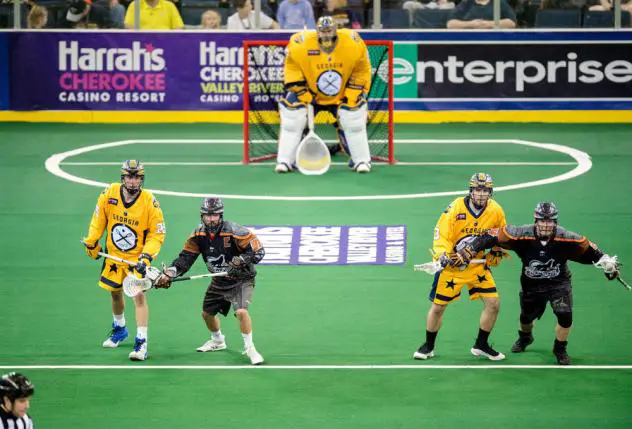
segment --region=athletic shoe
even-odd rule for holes
[[[112,329],[110,334],[108,338],[103,342],[102,346],[106,348],[116,348],[123,341],[128,337],[128,332],[127,327],[123,326],[124,327],[118,326],[113,322],[112,325]]]
[[[283,163],[277,163],[274,171],[277,173],[287,173],[291,171],[291,170],[287,164]]]
[[[244,354],[248,356],[250,360],[252,365],[258,365],[264,362],[262,355],[260,355],[257,351],[254,346],[250,346],[241,354]]]
[[[147,339],[142,339],[136,338],[135,341],[134,350],[129,354],[129,358],[133,361],[143,361],[148,359],[147,343]]]
[[[531,332],[527,333],[518,330],[519,337],[516,341],[512,346],[511,350],[513,353],[517,353],[524,352],[528,346],[534,342],[534,338]]]
[[[473,348],[471,348],[471,352],[474,356],[485,357],[493,361],[499,361],[505,359],[505,355],[493,349],[489,344],[485,343],[486,344],[475,344]]]
[[[425,343],[413,354],[413,358],[419,360],[426,360],[426,359],[434,357],[434,352],[432,348],[426,343]]]
[[[226,341],[222,338],[223,339],[219,340],[212,339],[206,342],[201,346],[196,349],[199,352],[213,352],[223,350],[227,348]]]
[[[562,350],[564,351],[554,351],[555,357],[556,355],[557,363],[560,365],[566,366],[567,365],[571,365],[571,359],[569,355],[567,354],[566,350]]]
[[[363,162],[361,162],[355,167],[355,171],[358,173],[369,173],[371,170],[371,165]]]

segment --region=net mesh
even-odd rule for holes
[[[244,104],[245,114],[245,162],[255,162],[276,157],[280,118],[278,110],[278,101],[284,96],[283,70],[287,43],[281,42],[250,41],[244,43],[244,48],[248,55],[249,74],[247,79],[248,89],[247,100]],[[372,67],[372,77],[370,90],[368,96],[368,111],[367,132],[372,160],[383,161],[393,160],[392,129],[392,103],[388,103],[392,95],[392,63],[388,57],[393,55],[390,42],[367,41],[367,47]],[[334,150],[339,146],[335,126],[336,118],[328,111],[319,111],[315,117],[315,132]]]

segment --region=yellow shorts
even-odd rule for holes
[[[105,259],[98,285],[102,288],[112,292],[117,292],[122,290],[123,279],[128,275],[128,273],[134,271],[126,264],[121,264],[110,259]]]
[[[499,297],[494,279],[490,270],[485,265],[479,265],[461,271],[457,269],[448,268],[436,274],[434,280],[430,294],[429,299],[433,302],[440,305],[446,305],[461,298],[461,289],[466,285],[470,296],[470,300],[476,300],[482,297]]]

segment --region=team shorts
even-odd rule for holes
[[[468,291],[470,300],[476,300],[480,298],[491,298],[499,296],[497,291],[495,282],[491,272],[487,267],[481,264],[469,267],[462,271],[456,269],[448,268],[437,273],[435,276],[429,298],[434,304],[445,305],[460,299],[463,287],[466,286]]]
[[[203,312],[213,315],[220,313],[227,317],[229,311],[232,305],[233,311],[243,308],[247,310],[251,302],[255,284],[254,278],[237,282],[232,288],[226,289],[218,289],[212,284],[208,287],[203,300]]]
[[[521,320],[525,322],[530,323],[536,319],[540,319],[544,313],[548,302],[554,313],[572,313],[572,289],[568,286],[566,287],[553,289],[549,291],[539,292],[520,291]]]

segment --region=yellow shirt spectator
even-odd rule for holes
[[[165,0],[140,0],[140,24],[139,28],[143,30],[171,30],[184,28],[184,24],[178,10],[172,2]],[[128,6],[125,18],[125,24],[126,28],[134,28],[135,18],[135,7],[138,1],[136,0]]]

